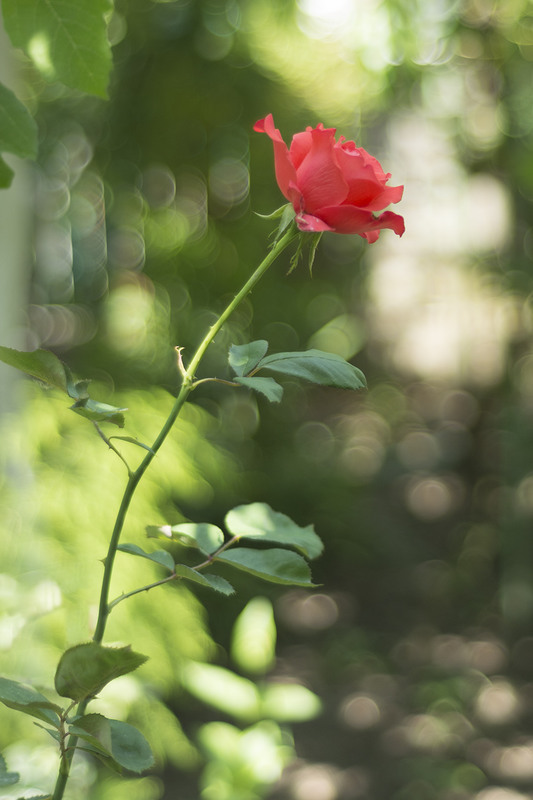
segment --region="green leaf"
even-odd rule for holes
[[[35,158],[37,154],[37,125],[27,108],[20,102],[12,91],[0,83],[0,151],[12,153],[22,158]]]
[[[135,544],[125,543],[119,545],[117,549],[123,552],[142,557],[152,561],[166,568],[170,572],[174,572],[174,560],[169,552],[162,550],[158,550],[151,553],[147,553]]]
[[[149,744],[141,733],[134,727],[121,721],[107,718],[98,714],[90,714],[77,719],[74,725],[70,726],[70,732],[78,736],[88,744],[95,754],[103,758],[104,762],[121,772],[125,769],[131,772],[140,773],[151,767],[155,763]]]
[[[277,633],[272,604],[266,597],[256,597],[249,601],[238,617],[233,628],[231,643],[231,653],[233,661],[242,669],[252,674],[263,674],[272,666],[275,660],[276,635]]]
[[[283,209],[276,235],[275,242],[276,244],[283,234],[295,218],[296,214],[293,205],[289,202]]]
[[[262,214],[258,212],[255,212],[256,216],[265,219],[274,219],[281,218],[285,212],[288,206],[292,208],[292,204],[285,204],[280,207],[274,211],[269,214]]]
[[[195,662],[191,662],[182,671],[182,682],[188,691],[203,702],[208,704],[238,719],[248,720],[258,718],[260,706],[260,696],[256,685],[251,681],[219,666]]]
[[[209,523],[184,523],[172,526],[167,525],[161,526],[148,526],[146,530],[149,538],[166,538],[179,543],[188,547],[192,547],[200,550],[207,555],[211,555],[223,545],[224,541],[224,535],[221,529],[216,526]]]
[[[308,266],[311,277],[312,275],[312,270],[316,254],[316,251],[323,234],[321,232],[311,234],[309,249]]]
[[[225,595],[230,595],[236,592],[229,582],[220,576],[202,573],[186,565],[178,564],[175,567],[176,574],[185,579],[190,580],[199,584],[215,590]]]
[[[264,395],[269,401],[278,403],[281,401],[283,394],[283,387],[272,378],[268,377],[257,377],[236,377],[235,381],[251,389]]]
[[[89,381],[75,379],[67,365],[51,352],[43,349],[27,352],[0,346],[0,361],[14,367],[27,374],[63,391],[76,401],[70,409],[94,422],[110,422],[122,428],[126,422],[122,412],[128,410],[93,400],[87,395],[87,388]]]
[[[99,714],[89,714],[78,718],[69,727],[69,733],[77,736],[82,739],[98,752],[107,757],[112,757],[111,727],[108,718]]]
[[[0,786],[4,786],[13,785],[17,783],[20,779],[19,773],[11,772],[7,772],[7,765],[2,755],[0,753]]]
[[[0,158],[0,189],[7,188],[11,185],[14,176],[14,172],[4,160],[1,156]]]
[[[281,722],[297,722],[309,720],[317,716],[321,710],[321,703],[318,696],[305,687],[297,684],[272,683],[264,688],[262,694],[262,712],[265,717],[269,717]]]
[[[40,728],[52,737],[57,743],[61,742],[61,734],[59,729],[57,730],[51,729],[39,723],[35,722],[35,726]]]
[[[253,538],[285,545],[297,549],[310,559],[316,558],[324,551],[322,542],[315,532],[312,525],[301,527],[284,514],[275,511],[266,503],[257,502],[252,504],[242,505],[237,507],[228,512],[225,519],[225,523],[230,533],[241,538]]]
[[[9,679],[4,678],[0,678],[0,702],[10,708],[20,711],[40,720],[59,728],[60,722],[58,715],[63,711],[61,707],[51,702],[43,695],[36,691],[32,688]]]
[[[21,797],[17,799],[19,800],[52,800],[52,796],[49,794],[45,795],[33,795],[29,797]]]
[[[279,584],[303,586],[312,586],[309,567],[303,558],[292,551],[274,548],[266,550],[259,550],[248,548],[234,548],[220,554],[215,560],[232,565],[238,569],[266,580]]]
[[[230,366],[237,376],[241,377],[246,375],[254,369],[262,358],[265,356],[268,349],[268,342],[265,340],[256,340],[244,345],[233,345],[230,347],[228,361]]]
[[[64,364],[54,354],[49,351],[41,349],[30,352],[19,351],[8,347],[0,346],[0,361],[12,366],[29,375],[53,386],[67,393],[67,375]]]
[[[57,693],[64,697],[68,697],[78,702],[95,695],[107,684],[114,679],[134,670],[146,662],[147,657],[132,651],[129,646],[118,648],[105,647],[94,642],[74,646],[63,653],[57,668],[55,678],[55,686]]]
[[[317,384],[349,389],[360,389],[366,387],[366,381],[362,372],[338,355],[312,349],[304,352],[288,352],[267,356],[260,361],[256,369],[267,369],[280,373],[302,378]]]
[[[109,422],[114,424],[121,428],[124,427],[125,421],[123,412],[127,410],[126,408],[120,408],[85,397],[78,400],[70,407],[73,411],[90,420],[96,422]]]
[[[111,8],[110,0],[3,0],[2,4],[5,26],[13,44],[24,50],[47,80],[58,80],[72,88],[106,98],[111,61],[111,53],[107,35],[107,26],[105,15]]]

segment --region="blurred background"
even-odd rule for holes
[[[178,383],[173,346],[191,354],[211,321],[264,255],[273,223],[256,216],[281,206],[270,140],[252,132],[253,122],[271,112],[285,138],[320,121],[372,152],[406,193],[395,210],[407,221],[402,240],[386,230],[371,247],[358,236],[323,235],[311,278],[302,265],[288,276],[288,256],[280,259],[222,332],[202,365],[202,374],[224,376],[228,346],[266,337],[272,352],[315,347],[339,354],[365,371],[369,391],[352,393],[287,381],[281,406],[227,387],[199,388],[135,500],[123,538],[144,546],[144,525],[187,520],[220,523],[231,506],[261,499],[303,525],[313,523],[326,551],[313,567],[317,591],[287,590],[240,579],[238,595],[227,600],[178,587],[147,593],[117,607],[107,640],[125,642],[151,658],[136,674],[119,679],[101,694],[100,709],[141,726],[157,757],[153,776],[118,779],[80,759],[69,797],[128,800],[524,800],[533,796],[533,275],[533,1],[510,0],[117,0],[109,25],[115,63],[108,104],[44,82],[18,52],[1,47],[3,76],[14,75],[39,121],[41,140],[38,166],[19,169],[14,187],[0,197],[4,257],[0,267],[0,328],[4,345],[51,349],[93,384],[93,397],[129,408],[124,434],[151,441],[168,412]],[[1,672],[48,689],[62,648],[90,638],[105,546],[125,477],[123,466],[65,400],[1,369],[2,440],[0,618]],[[1,707],[0,746],[11,769],[20,769],[28,792],[54,780],[54,744],[29,721]],[[117,565],[114,595],[154,579],[154,565],[122,556]],[[290,687],[259,711],[243,694]],[[133,462],[139,449],[122,442]]]

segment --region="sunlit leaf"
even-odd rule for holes
[[[2,0],[5,27],[14,45],[23,49],[47,80],[58,80],[72,88],[107,98],[107,87],[111,65],[111,53],[107,33],[106,13],[111,10],[110,0],[77,0],[73,2],[66,0]]]
[[[267,369],[280,373],[304,379],[317,384],[356,390],[366,387],[366,379],[361,371],[338,355],[312,349],[307,351],[279,353],[265,357],[258,364],[256,369]]]
[[[266,353],[268,348],[268,342],[265,340],[257,340],[243,345],[233,345],[230,347],[228,360],[229,364],[237,376],[241,377],[246,375],[253,370]]]
[[[186,546],[201,550],[207,555],[214,553],[224,542],[224,535],[221,529],[216,526],[209,523],[183,523],[178,525],[150,526],[147,527],[147,535],[152,538],[167,538]]]
[[[23,158],[35,158],[37,154],[37,126],[29,111],[18,99],[12,91],[0,83],[0,152],[8,152]]]
[[[184,669],[182,675],[183,684],[188,691],[202,701],[238,719],[252,719],[257,718],[260,706],[260,697],[257,687],[253,682],[219,666],[194,662],[187,665]]]
[[[310,570],[305,560],[297,554],[289,550],[279,549],[258,550],[249,548],[233,548],[217,556],[217,560],[231,565],[240,570],[272,582],[281,584],[305,586],[312,586]]]
[[[61,707],[51,702],[43,695],[36,691],[32,688],[12,680],[5,678],[0,678],[0,702],[12,709],[20,711],[40,720],[59,728],[60,723],[58,715],[62,713]]]
[[[225,522],[229,532],[241,538],[253,538],[285,545],[296,549],[303,553],[307,558],[312,559],[320,555],[323,549],[322,542],[315,532],[313,526],[300,527],[286,515],[272,510],[266,503],[258,502],[239,506],[229,511],[225,518]]]
[[[321,710],[321,702],[318,696],[305,687],[297,684],[271,683],[262,690],[262,711],[265,717],[270,717],[280,722],[296,722],[308,720],[317,716]]]
[[[256,597],[250,600],[238,617],[233,627],[231,645],[231,654],[234,661],[241,669],[254,674],[263,674],[271,667],[275,659],[276,635],[276,626],[271,602],[266,597]]]
[[[121,773],[123,769],[136,773],[140,773],[150,768],[154,763],[153,755],[149,745],[144,736],[133,726],[121,721],[107,718],[98,714],[90,714],[77,719],[70,731],[86,741],[90,748],[107,764]]]
[[[94,642],[74,646],[63,653],[57,668],[55,678],[55,687],[58,694],[72,699],[79,702],[98,693],[104,686],[114,679],[135,670],[146,661],[147,657],[132,651],[129,646],[118,648],[105,647]]]
[[[148,559],[164,567],[170,572],[174,572],[174,560],[168,551],[160,550],[154,551],[150,553],[146,552],[136,545],[128,543],[118,545],[118,550],[130,554]]]
[[[185,579],[190,580],[201,585],[215,590],[225,595],[229,595],[234,594],[235,590],[230,583],[220,576],[200,572],[186,565],[180,564],[175,565],[175,573]]]
[[[252,377],[236,377],[235,381],[240,384],[264,395],[269,401],[278,403],[281,401],[283,394],[283,387],[273,379],[268,377],[260,377],[254,376]]]

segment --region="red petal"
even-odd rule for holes
[[[358,234],[371,241],[375,241],[378,237],[378,231],[385,228],[393,230],[400,237],[405,231],[404,218],[388,210],[376,218],[371,212],[350,206],[342,205],[319,209],[318,216],[337,233]]]
[[[284,196],[289,200],[289,185],[292,183],[296,184],[297,180],[296,171],[292,163],[288,149],[283,139],[279,130],[275,128],[272,113],[265,118],[258,121],[254,126],[254,131],[266,133],[273,141],[276,179],[279,187]]]
[[[348,191],[348,186],[339,167],[334,150],[335,142],[334,135],[336,130],[316,128],[309,132],[312,138],[312,143],[310,149],[297,170],[297,184],[303,196],[305,211],[314,214],[320,207],[340,204],[346,198]]]
[[[309,152],[312,146],[312,140],[311,129],[309,129],[304,132],[298,133],[294,135],[290,146],[290,155],[292,163],[297,170],[306,156]]]
[[[378,161],[361,148],[347,147],[353,143],[349,142],[337,150],[339,165],[348,184],[349,189],[345,204],[359,207],[372,211],[380,210],[391,204],[399,201],[403,193],[403,187],[389,187],[385,186],[386,181],[390,178],[390,174],[385,175]]]
[[[301,213],[296,216],[295,220],[299,229],[305,232],[313,232],[332,231],[333,229],[322,220],[312,215],[304,213]]]

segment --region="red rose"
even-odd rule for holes
[[[303,132],[295,134],[288,149],[279,131],[274,125],[273,117],[270,113],[266,118],[258,121],[254,127],[255,131],[266,133],[273,140],[276,178],[281,192],[292,204],[295,211],[298,229],[308,232],[333,231],[339,233],[360,235],[371,243],[378,239],[380,229],[389,228],[401,236],[405,229],[403,218],[389,210],[375,217],[373,213],[401,200],[404,186],[393,187],[385,186],[391,174],[385,174],[379,162],[352,141],[344,141],[344,136],[335,142],[335,129],[325,129],[321,123],[314,129],[309,127]]]

